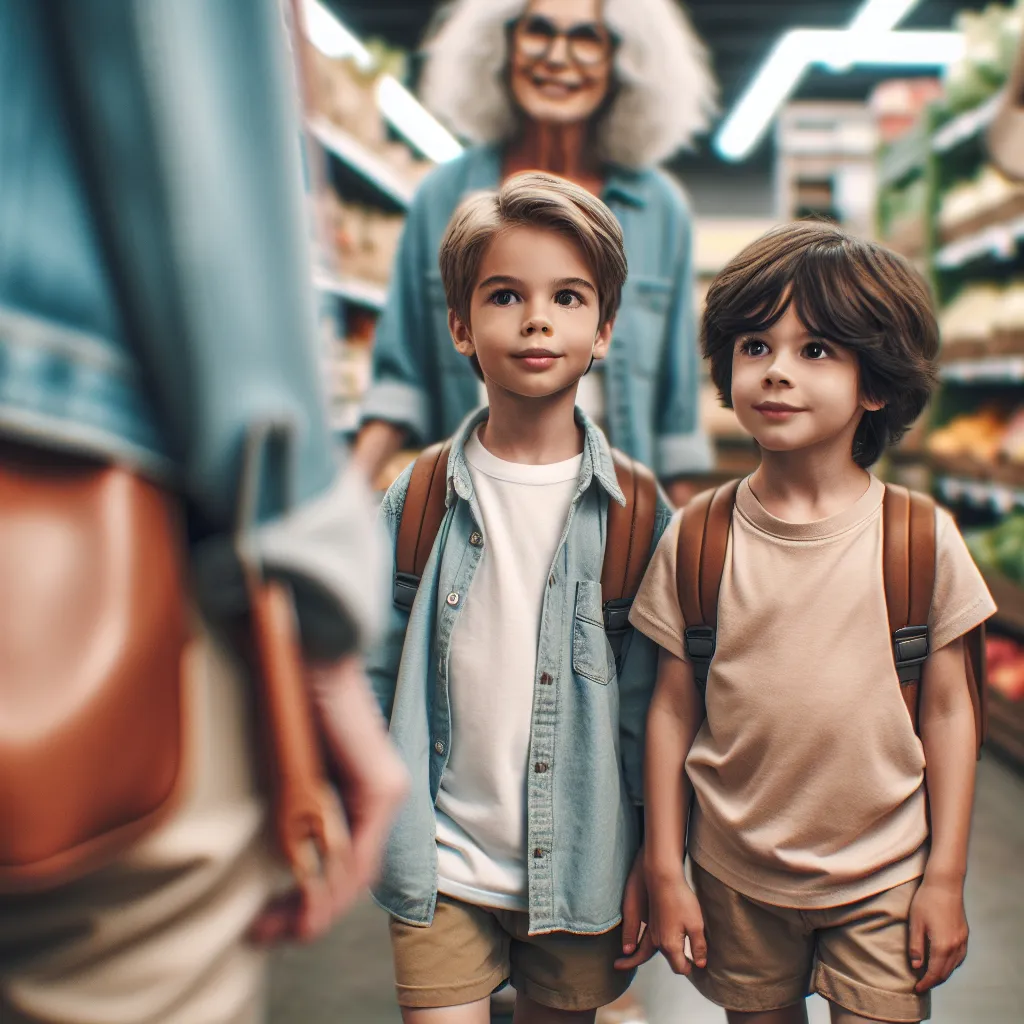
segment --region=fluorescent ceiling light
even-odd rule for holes
[[[373,57],[360,40],[339,22],[329,10],[316,0],[304,0],[303,7],[306,34],[310,42],[326,56],[334,58],[352,57],[361,69],[369,69],[373,64]]]
[[[814,64],[822,64],[834,70],[857,64],[873,66],[943,67],[961,58],[964,51],[964,39],[961,33],[940,31],[891,31],[873,35],[845,30],[823,30],[795,29],[785,34],[779,41],[720,129],[715,141],[716,150],[725,158],[734,161],[742,160],[760,140],[775,113],[797,86],[807,69]]]
[[[452,159],[462,151],[461,145],[419,102],[413,95],[392,76],[386,75],[380,78],[377,88],[377,102],[381,113],[392,126],[430,159],[440,163]],[[370,70],[374,65],[373,57],[359,39],[353,34],[318,0],[304,0],[303,9],[306,32],[310,42],[326,55],[333,58],[352,57],[361,69]]]
[[[377,91],[378,106],[389,123],[430,159],[438,163],[453,159],[461,153],[462,147],[448,131],[430,114],[408,90],[392,76],[386,75],[379,80]]]
[[[848,32],[883,33],[888,32],[896,27],[907,13],[917,4],[920,0],[865,0],[849,25]]]

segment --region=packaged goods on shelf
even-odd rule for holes
[[[310,58],[310,91],[311,114],[322,116],[371,149],[382,147],[387,137],[385,125],[378,110],[375,91],[378,72],[362,70],[353,58],[330,58],[310,44],[307,48]]]
[[[974,413],[965,413],[955,417],[944,426],[933,431],[927,440],[926,446],[929,453],[939,459],[947,460],[952,464],[954,460],[968,460],[980,469],[995,463],[999,460],[1004,439],[1007,432],[1008,418],[1005,412],[996,406],[987,406]]]
[[[1024,184],[1011,181],[990,165],[984,165],[974,179],[955,186],[943,195],[938,216],[939,233],[943,241],[950,242],[978,232],[991,225],[1004,223],[1024,215]]]
[[[404,222],[403,215],[343,201],[332,189],[328,188],[316,198],[322,225],[326,232],[325,243],[320,255],[320,265],[325,269],[358,279],[378,283],[387,283]]]
[[[1021,4],[1012,7],[991,4],[981,12],[965,11],[959,14],[956,20],[956,28],[964,34],[965,52],[961,60],[949,66],[944,77],[946,102],[951,111],[963,111],[978,105],[1001,88],[1008,75],[1017,51],[1021,30]]]

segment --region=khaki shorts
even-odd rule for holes
[[[439,894],[432,924],[424,929],[392,918],[390,925],[399,1004],[411,1008],[438,1008],[482,1000],[507,981],[536,1003],[563,1010],[591,1010],[616,1000],[629,986],[635,972],[615,970],[613,961],[621,955],[621,926],[597,936],[560,932],[528,936],[528,914],[476,906]]]
[[[692,970],[690,978],[703,996],[732,1011],[763,1012],[799,1003],[812,991],[849,1011],[874,1020],[894,1022],[919,1022],[930,1017],[930,995],[917,995],[913,990],[920,975],[910,967],[908,951],[908,918],[911,901],[920,883],[919,878],[848,905],[824,909],[802,910],[767,905],[740,894],[693,863],[693,884],[704,916],[708,950],[708,967]]]

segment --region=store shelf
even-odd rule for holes
[[[1024,701],[1014,701],[990,686],[987,693],[988,713],[988,743],[1009,757],[1019,766],[1024,766]]]
[[[943,380],[963,384],[986,383],[1000,384],[1024,382],[1024,355],[1010,355],[963,359],[947,362],[940,367],[940,376]]]
[[[359,141],[322,117],[314,117],[309,120],[308,127],[311,134],[328,152],[354,170],[391,200],[404,208],[408,206],[414,193],[414,186],[405,180],[389,166],[387,162]]]
[[[379,311],[383,309],[386,302],[387,291],[385,286],[351,277],[340,277],[324,271],[316,271],[314,275],[314,285],[319,291],[337,296],[352,303]]]
[[[953,118],[936,132],[932,140],[932,150],[937,153],[946,152],[984,131],[994,119],[1003,95],[1001,91],[982,104]]]
[[[878,185],[880,189],[893,187],[915,173],[923,170],[927,162],[929,150],[929,140],[923,120],[904,135],[894,141],[885,149],[880,158],[878,174]]]
[[[963,502],[978,509],[992,511],[1001,515],[1007,515],[1015,509],[1024,510],[1024,482],[1016,484],[998,482],[961,475],[938,475],[935,481],[936,487],[943,500],[952,503]]]
[[[989,225],[963,238],[942,246],[935,254],[934,261],[936,267],[946,270],[956,269],[975,260],[985,257],[992,257],[1002,260],[1008,260],[1016,253],[1018,244],[1024,237],[1024,217],[1018,217],[1009,221]]]

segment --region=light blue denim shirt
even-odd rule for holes
[[[713,463],[710,446],[698,423],[699,368],[694,300],[691,214],[682,190],[664,173],[656,169],[633,171],[610,166],[602,197],[622,225],[629,270],[608,356],[600,370],[605,386],[607,431],[612,444],[653,469],[661,479],[707,470]],[[362,407],[362,421],[383,420],[407,427],[419,443],[428,444],[451,435],[465,416],[479,404],[479,384],[467,360],[454,350],[447,325],[447,304],[438,266],[438,250],[448,222],[458,203],[469,191],[496,189],[501,178],[501,153],[497,147],[479,146],[436,168],[423,182],[413,200],[392,274],[387,303],[378,323],[373,351],[373,382]]]
[[[254,438],[267,437],[246,547],[263,566],[289,577],[296,587],[304,638],[323,656],[346,651],[377,617],[377,599],[366,591],[376,545],[370,496],[353,472],[343,480],[328,428],[315,325],[298,146],[299,133],[281,7],[277,0],[107,0],[54,4],[31,0],[0,0],[0,438],[77,451],[124,464],[187,499],[202,546],[194,549],[198,589],[207,611],[233,612],[243,599],[231,547],[244,491],[243,450]]]
[[[529,764],[544,762],[551,770],[528,774],[526,856],[530,933],[565,931],[600,934],[618,924],[625,881],[638,848],[645,718],[655,680],[657,653],[654,643],[637,631],[628,635],[617,665],[603,626],[601,580],[609,501],[624,503],[605,436],[577,409],[577,420],[585,425],[585,442],[579,479],[553,563],[542,610],[537,655]],[[369,660],[369,673],[392,734],[411,774],[411,793],[389,840],[375,898],[390,914],[417,926],[431,923],[437,896],[435,802],[452,744],[448,662],[453,632],[467,603],[473,600],[472,581],[488,544],[464,452],[464,443],[488,412],[481,409],[466,419],[455,437],[447,469],[447,514],[427,563],[411,611],[392,607],[383,642]],[[412,468],[390,487],[380,511],[394,546]],[[672,514],[659,496],[654,539],[656,545]],[[470,544],[472,534],[483,534],[483,544]]]

